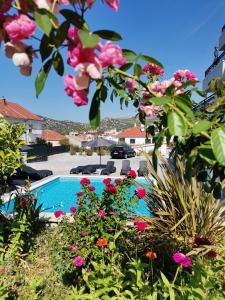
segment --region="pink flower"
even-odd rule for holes
[[[137,173],[133,170],[131,170],[127,172],[127,176],[128,176],[134,179],[137,177]]]
[[[107,187],[105,189],[108,193],[113,194],[117,194],[117,192],[118,192],[116,188],[113,184],[109,184],[105,186]]]
[[[70,208],[70,212],[73,213],[77,212],[76,211],[76,207],[75,206],[71,206]]]
[[[159,109],[159,106],[153,105],[140,105],[140,107],[139,107],[142,112],[144,112],[147,117],[155,117],[155,116]]]
[[[146,189],[145,189],[141,187],[137,187],[135,190],[135,192],[139,199],[141,199],[145,197],[146,195]]]
[[[115,179],[115,181],[114,181],[116,185],[122,182],[122,179]]]
[[[110,211],[109,214],[110,215],[112,216],[116,214],[115,211]]]
[[[185,71],[183,70],[177,70],[173,75],[174,79],[177,80],[182,81],[185,77]]]
[[[97,56],[94,51],[96,50],[93,48],[83,48],[81,43],[79,43],[76,47],[72,47],[70,46],[68,50],[68,61],[67,61],[69,65],[75,68],[75,67],[81,63],[89,63],[93,62],[94,63],[97,57]],[[75,36],[74,37],[75,39]]]
[[[101,218],[105,217],[106,213],[105,210],[100,210],[98,213],[99,217]]]
[[[78,197],[82,197],[84,193],[82,192],[77,192],[75,195]]]
[[[82,178],[80,182],[81,185],[83,186],[87,184],[87,185],[91,183],[90,179],[86,178]]]
[[[187,80],[193,81],[197,81],[198,80],[195,74],[189,70],[185,70],[184,73],[185,71],[185,76]]]
[[[140,231],[145,231],[145,230],[148,226],[148,224],[142,221],[135,221],[134,224],[136,228]]]
[[[147,72],[149,77],[154,76],[160,75],[161,77],[164,73],[164,69],[160,68],[158,65],[151,63],[149,63],[145,65],[142,70],[144,74],[145,73]]]
[[[11,41],[18,42],[22,40],[27,38],[33,34],[34,34],[36,28],[36,24],[28,17],[25,15],[21,14],[17,16],[14,15],[12,19],[8,20],[3,24],[3,28],[5,29],[11,40]]]
[[[86,231],[82,231],[81,234],[82,237],[86,237],[88,234],[88,232]]]
[[[78,245],[76,244],[72,244],[69,246],[69,250],[73,252],[74,252],[78,249]]]
[[[113,44],[111,41],[107,41],[105,45],[99,45],[100,49],[100,53],[98,56],[100,62],[103,68],[111,65],[115,65],[120,66],[124,65],[126,62],[125,58],[123,56],[121,48],[117,45]]]
[[[192,262],[190,258],[190,257],[187,256],[182,253],[178,252],[174,252],[176,253],[173,253],[172,257],[174,261],[175,262],[181,265],[186,268],[190,266]]]
[[[61,217],[64,213],[63,212],[62,210],[58,210],[54,212],[54,216],[57,218]]]
[[[76,267],[82,267],[84,263],[84,258],[82,256],[78,256],[74,258],[73,263]]]
[[[103,183],[107,185],[110,184],[111,180],[111,178],[105,178],[103,181]]]
[[[76,78],[69,74],[64,77],[64,82],[66,86],[65,91],[67,94],[69,96],[73,98],[74,104],[76,104],[78,106],[87,105],[88,103],[87,91],[85,90],[81,90],[77,91],[75,88],[75,82],[74,79]]]
[[[89,191],[94,191],[95,189],[95,187],[94,186],[90,186],[88,187]]]
[[[126,85],[125,85],[131,95],[133,93],[134,91],[136,87],[137,89],[138,85],[137,81],[134,80],[130,78],[128,78],[127,82],[126,80]]]
[[[104,0],[107,5],[115,11],[118,11],[119,6],[120,2],[119,0]]]

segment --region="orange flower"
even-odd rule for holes
[[[104,247],[107,246],[108,243],[106,239],[102,238],[99,238],[97,241],[96,245],[100,247]]]
[[[157,254],[156,253],[152,251],[148,251],[145,256],[151,260],[153,260],[157,259]]]

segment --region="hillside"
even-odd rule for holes
[[[69,134],[69,132],[75,131],[79,132],[88,131],[92,129],[88,123],[75,122],[67,120],[59,121],[61,120],[56,120],[49,118],[41,116],[44,120],[44,128],[47,129],[53,130],[62,134]],[[119,132],[120,131],[133,126],[135,122],[135,118],[122,118],[118,119],[110,118],[106,118],[102,119],[101,124],[99,128],[99,132],[103,132],[107,130],[114,129],[116,128]]]

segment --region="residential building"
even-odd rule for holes
[[[142,125],[141,127],[135,126],[136,127],[129,128],[117,134],[117,141],[121,143],[125,143],[132,147],[137,152],[143,151],[150,152],[148,151],[153,151],[154,147],[154,145],[152,137],[146,137],[146,132],[144,127]],[[167,151],[167,147],[165,142],[164,142],[160,149],[161,153],[166,155]]]
[[[51,130],[43,130],[42,135],[42,139],[43,139],[47,142],[52,144],[52,146],[61,146],[60,141],[66,138],[65,136],[55,131]]]
[[[6,119],[8,121],[12,123],[23,124],[27,125],[26,126],[26,132],[23,137],[27,144],[31,144],[36,142],[36,138],[40,137],[42,136],[43,120],[42,118],[32,113],[17,103],[11,102],[5,99],[6,98],[1,98],[0,101],[0,115]]]
[[[210,92],[209,88],[209,84],[211,80],[215,79],[217,77],[225,77],[225,25],[224,25],[221,30],[220,36],[219,38],[218,47],[215,47],[214,54],[214,58],[213,63],[209,66],[205,72],[205,77],[203,81],[203,91],[208,92]]]

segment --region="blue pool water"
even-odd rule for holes
[[[42,204],[42,210],[45,212],[53,212],[59,209],[69,213],[71,206],[76,206],[77,197],[74,195],[81,190],[80,182],[81,178],[60,177],[53,180],[33,190],[32,189],[32,193],[38,200],[37,204]],[[95,192],[99,195],[101,195],[105,185],[103,183],[101,178],[91,178],[91,185],[96,188]],[[134,209],[136,213],[149,216],[150,214],[147,209],[147,205],[143,199],[139,199],[139,207]],[[144,186],[145,180],[138,180],[139,184]],[[136,186],[132,186],[131,191],[131,196],[134,192]],[[8,210],[10,211],[12,208],[12,203],[11,203]]]

